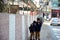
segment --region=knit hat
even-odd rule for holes
[[[37,18],[37,20],[40,20],[40,18]]]
[[[33,21],[33,23],[36,23],[36,21]]]

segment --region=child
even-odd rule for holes
[[[34,35],[35,31],[36,21],[32,21],[34,22],[31,24],[29,28],[30,32],[30,40],[32,40],[33,37],[33,40],[34,40],[34,37],[35,33]]]
[[[37,25],[36,29],[36,40],[38,39],[39,40],[40,40],[40,33],[42,25],[42,23],[41,19],[37,18],[37,23],[36,27]]]

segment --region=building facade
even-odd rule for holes
[[[54,7],[60,7],[60,0],[51,0],[52,4],[51,3],[52,7],[56,8]]]

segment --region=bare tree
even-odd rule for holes
[[[2,12],[4,8],[4,1],[2,0],[0,0],[0,12]]]

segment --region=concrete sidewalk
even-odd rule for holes
[[[56,37],[53,35],[49,26],[49,22],[44,22],[42,26],[41,33],[41,38],[40,36],[41,40],[56,40]]]
[[[54,35],[57,39],[58,40],[60,40],[60,26],[50,26],[50,28]]]

